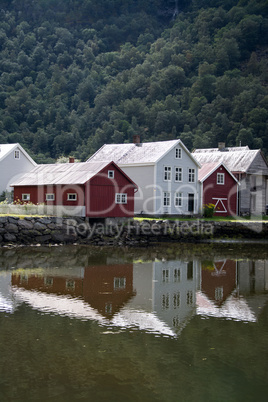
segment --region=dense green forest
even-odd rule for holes
[[[268,0],[51,0],[1,0],[0,11],[0,143],[10,143],[19,142],[38,163],[50,162],[62,156],[72,155],[83,161],[105,143],[131,142],[134,134],[140,134],[142,141],[153,141],[180,138],[190,150],[199,147],[215,147],[219,141],[225,141],[228,146],[248,145],[252,148],[261,148],[268,156]]]

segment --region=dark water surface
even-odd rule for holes
[[[0,249],[0,401],[214,401],[266,401],[268,396],[268,257],[266,245],[167,245],[145,249],[119,249],[71,246]]]

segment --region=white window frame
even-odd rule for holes
[[[195,183],[195,169],[193,168],[188,168],[188,182],[191,183]]]
[[[118,204],[127,204],[127,193],[116,193],[115,196],[115,203]]]
[[[108,178],[113,179],[114,179],[114,170],[108,170]]]
[[[164,283],[168,283],[170,280],[170,270],[168,269],[162,269],[162,282]]]
[[[77,201],[77,193],[67,193],[67,201]],[[73,196],[74,196],[74,198],[69,198]]]
[[[126,277],[114,277],[114,290],[122,290],[126,288]]]
[[[14,159],[20,159],[20,150],[15,150],[14,153]]]
[[[175,167],[175,182],[182,182],[183,172],[183,168],[181,167]]]
[[[164,181],[171,181],[172,174],[172,170],[171,166],[164,166]]]
[[[225,183],[225,174],[223,173],[217,173],[217,184],[220,185],[224,185]]]
[[[30,194],[28,193],[23,193],[22,196],[22,201],[30,201]]]
[[[175,158],[177,159],[181,159],[182,157],[182,148],[178,147],[179,148],[175,148]]]
[[[55,194],[53,193],[46,193],[46,201],[54,201],[55,199]]]
[[[171,205],[171,193],[169,192],[163,192],[163,206],[166,207],[170,207]]]
[[[183,193],[181,192],[175,192],[174,197],[174,203],[175,207],[182,207],[182,203]]]

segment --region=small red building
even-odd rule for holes
[[[204,163],[198,173],[198,179],[200,183],[201,203],[201,207],[210,204],[215,204],[215,210],[214,215],[219,216],[232,216],[237,215],[238,209],[238,188],[239,182],[223,163]]]
[[[88,162],[84,163],[70,163],[39,165],[23,176],[16,182],[11,185],[14,187],[14,201],[21,203],[46,204],[54,213],[58,213],[76,216],[98,217],[132,217],[134,214],[134,194],[137,190],[136,184],[113,162]]]

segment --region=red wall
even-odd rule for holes
[[[14,200],[22,200],[22,194],[26,193],[30,195],[30,202],[34,204],[44,203],[49,205],[81,206],[86,205],[86,216],[91,217],[132,217],[134,214],[134,186],[119,168],[112,163],[104,169],[84,185],[66,185],[62,186],[58,185],[42,186],[15,186],[14,191]],[[127,193],[127,204],[115,204],[115,193]],[[67,193],[77,193],[77,201],[67,201]],[[46,201],[46,193],[55,193],[55,201]],[[114,179],[108,178],[108,170],[114,170]]]
[[[134,186],[120,170],[114,165],[109,165],[99,174],[91,179],[90,182],[86,183],[85,189],[86,205],[86,216],[93,217],[126,217],[124,216],[132,217],[134,214]],[[127,193],[127,204],[115,204],[115,193]],[[114,170],[114,179],[108,179],[108,170]]]
[[[43,203],[50,205],[62,205],[71,206],[84,205],[84,185],[66,185],[62,186],[58,185],[51,185],[49,186],[14,186],[14,201],[22,200],[22,194],[26,193],[30,194],[30,202],[34,204],[38,204]],[[67,201],[67,193],[77,193],[77,201]],[[55,193],[55,201],[46,201],[46,193]]]
[[[203,184],[203,204],[210,204],[208,203],[216,204],[218,198],[228,198],[225,200],[219,201],[216,209],[214,215],[219,216],[226,216],[237,215],[237,183],[227,171],[224,167],[221,166],[206,179]],[[217,184],[217,183],[217,173],[225,173],[225,185]],[[219,212],[224,210],[226,208],[226,212]]]

